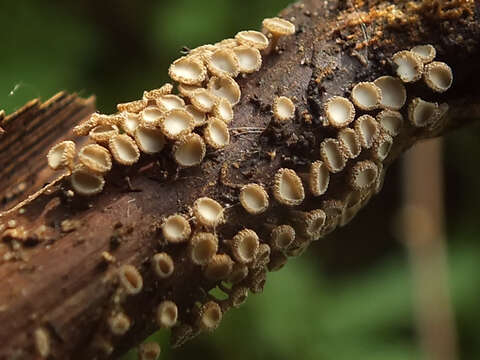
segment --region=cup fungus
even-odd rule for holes
[[[337,128],[347,127],[354,119],[355,115],[355,109],[352,103],[347,99],[343,97],[338,96],[334,96],[327,100],[324,106],[325,112],[330,126]]]
[[[115,335],[119,336],[123,335],[130,329],[131,323],[131,322],[128,316],[122,312],[119,312],[109,317],[107,322],[110,330],[113,335]]]
[[[128,294],[133,295],[140,293],[143,287],[143,280],[141,275],[135,267],[131,265],[123,265],[118,271],[118,277],[120,283]]]
[[[149,342],[147,343],[141,344],[138,349],[138,359],[141,360],[158,360],[159,357],[161,352],[161,349],[159,344],[155,342]]]
[[[267,193],[263,187],[257,184],[249,184],[242,187],[239,197],[240,202],[244,209],[249,213],[254,215],[262,213],[266,211],[269,205],[269,197]]]
[[[117,104],[117,110],[120,112],[125,112],[138,113],[140,112],[147,106],[148,100],[144,99],[140,100],[137,100],[125,103],[123,103]]]
[[[219,304],[213,301],[209,301],[201,306],[199,312],[197,321],[197,325],[201,330],[206,331],[212,331],[216,329],[219,325],[222,319],[223,314]]]
[[[262,63],[262,58],[260,53],[258,49],[248,46],[243,45],[232,48],[238,60],[240,72],[248,74],[258,71],[261,67]]]
[[[43,358],[47,358],[50,354],[51,348],[50,341],[50,337],[46,329],[42,328],[36,328],[33,335],[34,337],[35,347],[37,352],[39,356]]]
[[[174,270],[174,263],[171,257],[167,253],[164,252],[155,254],[152,258],[152,267],[156,275],[161,279],[165,279],[169,277],[173,274]]]
[[[248,288],[243,286],[237,286],[232,289],[232,291],[229,296],[229,300],[231,304],[234,308],[238,308],[245,303],[248,297]]]
[[[231,242],[232,252],[234,258],[239,262],[244,264],[252,262],[254,260],[259,248],[259,239],[256,233],[252,230],[248,229],[244,229],[237,233],[233,238]]]
[[[412,52],[416,55],[421,59],[423,63],[428,63],[434,60],[434,59],[436,55],[436,50],[432,45],[428,44],[426,45],[420,45],[413,47],[410,51]]]
[[[437,92],[442,93],[446,91],[451,87],[453,80],[453,76],[451,68],[445,63],[436,61],[426,65],[425,67],[424,76],[425,83],[434,91]]]
[[[378,174],[378,169],[374,162],[367,160],[357,162],[352,168],[350,180],[350,184],[353,189],[361,191],[371,187],[375,182],[377,178]],[[350,204],[357,198],[353,197],[348,199],[350,207],[358,203]]]
[[[193,130],[195,123],[192,115],[184,109],[172,109],[164,114],[160,121],[160,126],[162,131],[167,138],[172,139],[177,139],[184,135],[188,134]]]
[[[112,154],[114,159],[120,164],[128,166],[132,165],[138,161],[140,156],[140,152],[134,140],[129,136],[125,134],[120,134],[122,135],[117,135],[111,138],[109,142],[109,148]]]
[[[374,81],[374,83],[381,91],[380,107],[387,109],[394,110],[398,110],[402,108],[405,104],[407,96],[405,87],[400,79],[390,76],[381,76]]]
[[[181,84],[181,83],[177,85],[177,90],[178,88],[179,93],[185,97],[190,98],[192,95],[193,91],[197,90],[198,89],[202,86],[192,85]]]
[[[262,21],[262,28],[264,32],[270,33],[272,38],[269,49],[275,50],[278,41],[280,37],[285,36],[293,35],[295,32],[295,25],[288,21],[277,17],[272,18],[267,18]]]
[[[175,81],[189,85],[197,85],[202,83],[205,79],[207,75],[207,70],[202,61],[194,57],[190,56],[185,56],[174,61],[171,65],[169,69],[169,76]]]
[[[141,151],[147,154],[154,154],[160,152],[164,147],[166,143],[166,140],[161,130],[154,128],[146,127],[142,126],[138,126],[135,131],[135,140],[138,146]]]
[[[304,212],[298,211],[294,212],[294,216],[293,220],[296,226],[298,233],[308,241],[318,240],[322,233],[323,226],[325,225],[326,215],[324,211],[320,209],[316,209],[308,212]]]
[[[173,85],[169,83],[167,83],[157,89],[155,89],[148,91],[144,91],[143,98],[145,100],[155,100],[161,96],[171,94],[171,93],[173,89]]]
[[[263,268],[259,269],[255,269],[257,270],[251,275],[249,283],[249,288],[252,293],[257,294],[263,292],[264,287],[266,282],[266,279],[267,271]]]
[[[257,31],[250,30],[248,31],[241,31],[236,34],[235,38],[238,42],[238,43],[242,45],[260,50],[263,50],[267,48],[269,44],[268,38],[262,33]]]
[[[228,124],[233,120],[234,116],[234,114],[231,103],[225,98],[221,97],[223,98],[218,98],[214,106],[213,111],[213,115],[217,118],[223,121],[227,124]]]
[[[79,161],[89,169],[95,172],[104,173],[110,171],[112,166],[112,162],[111,155],[109,151],[103,147],[97,144],[90,144],[82,147],[78,154]]]
[[[273,191],[275,199],[282,204],[289,206],[294,206],[298,205],[302,203],[305,197],[304,187],[300,178],[293,169],[282,168],[277,171],[274,178],[274,182]]]
[[[262,268],[268,265],[268,264],[270,260],[271,249],[269,245],[264,243],[261,243],[258,248],[257,254],[252,265],[253,268]]]
[[[200,88],[193,91],[191,95],[190,100],[192,104],[196,109],[205,113],[211,112],[217,100],[216,96],[211,93],[208,89]]]
[[[157,98],[156,101],[156,105],[164,112],[175,109],[182,109],[185,107],[185,103],[183,99],[180,97],[176,95],[168,94],[170,95],[163,95]]]
[[[189,223],[187,219],[183,216],[179,214],[175,214],[170,216],[165,219],[162,225],[162,233],[165,239],[170,243],[178,243],[187,241],[190,236],[191,232],[191,228]]]
[[[223,280],[228,278],[232,270],[233,265],[233,261],[228,255],[224,254],[215,254],[212,258],[207,265],[204,270],[204,274],[207,279],[214,281]]]
[[[391,136],[395,136],[399,134],[403,125],[403,117],[401,113],[396,111],[388,110],[383,110],[378,114],[376,118],[383,130]]]
[[[212,75],[219,76],[228,76],[235,77],[239,74],[240,68],[239,61],[233,50],[228,48],[220,48],[215,51],[209,58],[206,63],[209,71]]]
[[[362,110],[368,111],[377,108],[380,104],[382,100],[382,92],[380,88],[374,83],[370,82],[360,82],[353,87],[351,96],[353,102],[356,106]]]
[[[372,152],[374,159],[375,159],[381,162],[386,159],[389,154],[393,144],[393,140],[392,137],[385,132],[382,132],[377,138],[374,142],[374,143],[372,147]]]
[[[327,138],[322,141],[320,148],[320,155],[324,164],[328,169],[332,173],[337,173],[344,169],[347,161],[346,155],[342,149],[341,143],[336,139],[331,138]]]
[[[354,128],[358,135],[361,144],[363,148],[369,148],[373,145],[374,141],[379,135],[379,126],[376,120],[372,116],[368,115],[363,115],[355,120]]]
[[[141,119],[144,126],[154,127],[158,125],[160,121],[164,114],[164,111],[155,105],[151,105],[153,106],[149,106],[142,110],[140,114]]]
[[[92,129],[89,133],[90,138],[94,141],[98,143],[108,143],[111,138],[119,134],[118,126],[114,125],[106,124],[104,125],[99,125]]]
[[[208,120],[207,125],[204,130],[204,138],[206,143],[210,146],[215,149],[220,149],[226,146],[230,143],[230,135],[227,126],[223,120],[213,117]]]
[[[141,121],[141,118],[139,114],[124,112],[123,114],[122,112],[123,119],[119,125],[128,135],[134,136],[135,131],[136,129],[139,125]]]
[[[425,101],[418,97],[413,99],[408,106],[408,116],[410,123],[416,127],[424,127],[430,125],[435,122],[438,118],[439,113],[438,110],[438,104]]]
[[[273,110],[274,116],[278,123],[282,123],[290,120],[294,118],[295,114],[295,106],[291,99],[284,96],[274,98]]]
[[[270,238],[270,245],[272,249],[280,251],[284,251],[292,244],[295,239],[295,232],[294,228],[289,225],[279,225],[274,228],[271,233]]]
[[[233,265],[231,272],[227,280],[233,284],[235,284],[239,283],[247,277],[248,273],[248,269],[247,265],[241,263],[235,262]]]
[[[62,141],[52,147],[49,151],[47,155],[47,159],[49,167],[54,170],[63,169],[72,169],[74,161],[76,147],[74,142],[70,141]]]
[[[176,325],[178,317],[178,309],[176,304],[171,301],[167,300],[161,302],[158,306],[156,316],[157,325],[161,328],[170,328]]]
[[[321,196],[327,191],[330,179],[330,173],[328,168],[323,161],[316,161],[311,164],[310,168],[309,177],[309,188],[311,192],[314,196]]]
[[[208,264],[209,262],[217,252],[218,248],[218,239],[216,235],[212,233],[202,232],[198,232],[192,236],[189,246],[189,256],[191,260],[194,264],[203,266]]]
[[[203,197],[196,200],[193,207],[193,211],[197,221],[202,225],[210,228],[214,228],[223,222],[224,218],[223,213],[223,207],[216,201],[207,197]]]
[[[396,67],[396,73],[403,82],[407,83],[414,82],[420,79],[423,73],[423,63],[420,57],[411,51],[404,50],[398,52],[393,55],[392,60]]]
[[[206,147],[202,137],[195,133],[191,133],[180,138],[175,144],[173,148],[173,155],[175,160],[180,166],[187,167],[195,166],[201,163],[205,155],[206,151]]]
[[[210,78],[208,84],[208,88],[212,94],[220,98],[226,98],[233,106],[237,104],[240,100],[241,94],[240,88],[237,82],[232,78],[228,76],[222,76],[218,77],[214,76]]]
[[[218,48],[228,48],[232,49],[238,46],[239,46],[239,44],[237,40],[233,38],[226,38],[228,39],[224,39],[214,45],[215,46]]]
[[[353,129],[349,128],[344,128],[339,131],[337,137],[341,144],[344,152],[347,157],[351,159],[355,158],[360,155],[361,150],[361,146],[359,138],[357,133]]]
[[[76,167],[73,171],[70,180],[73,190],[78,194],[85,196],[91,196],[99,193],[102,191],[105,184],[105,181],[102,175],[93,172],[87,169],[85,166],[81,165]]]
[[[196,109],[193,105],[189,104],[185,108],[186,111],[192,115],[194,122],[194,126],[196,127],[203,126],[206,122],[207,121],[207,117],[205,113],[200,111]]]

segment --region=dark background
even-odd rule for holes
[[[402,245],[399,215],[402,208],[401,166],[399,161],[389,172],[384,190],[349,226],[316,243],[300,258],[291,260],[282,271],[270,275],[263,295],[251,296],[243,308],[228,313],[219,329],[212,336],[204,335],[174,353],[167,346],[168,334],[164,330],[153,337],[162,344],[162,359],[236,359],[371,360],[422,359],[416,331],[412,287],[412,275],[406,248]],[[183,46],[193,47],[231,37],[239,30],[260,28],[262,18],[272,16],[288,4],[287,0],[252,0],[232,1],[221,0],[129,1],[125,0],[103,1],[18,0],[1,2],[2,28],[0,34],[0,107],[9,113],[36,96],[45,100],[59,90],[76,92],[83,96],[96,95],[99,111],[107,113],[114,111],[116,103],[139,98],[144,90],[158,87],[166,81],[168,65],[178,57]],[[449,277],[459,341],[460,359],[480,359],[480,233],[479,220],[480,196],[477,161],[480,157],[479,125],[447,136],[445,148],[445,197]],[[125,359],[135,359],[133,350]]]

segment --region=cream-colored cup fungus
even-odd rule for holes
[[[360,82],[353,87],[351,97],[353,102],[356,106],[362,110],[368,111],[377,108],[380,104],[382,100],[382,92],[380,88],[376,86],[374,82]]]
[[[159,152],[163,149],[166,144],[166,140],[165,137],[160,129],[141,126],[138,126],[134,133],[135,140],[138,146],[141,151],[147,154],[154,154]]]
[[[338,128],[346,127],[354,120],[355,114],[355,109],[353,104],[347,99],[339,96],[335,96],[328,99],[325,104],[324,108],[329,125]]]
[[[130,265],[123,265],[118,271],[118,277],[120,283],[128,294],[133,295],[140,293],[143,287],[143,279],[140,273],[134,266]]]
[[[254,215],[262,213],[266,211],[269,205],[269,198],[268,194],[262,186],[257,184],[248,184],[242,187],[239,197],[240,202],[244,209],[249,213]]]
[[[340,142],[336,139],[331,138],[327,138],[322,141],[320,148],[320,155],[324,164],[328,169],[332,173],[337,173],[343,170],[347,162],[346,154],[342,150],[342,146]]]
[[[345,153],[347,157],[351,159],[355,158],[360,155],[361,150],[361,146],[360,142],[359,137],[355,130],[350,128],[342,128],[338,133],[337,138],[340,142]]]
[[[122,117],[123,115],[123,119],[120,124],[119,124],[123,131],[129,135],[134,136],[135,131],[137,127],[138,127],[142,120],[140,114],[131,113],[127,112],[121,113]]]
[[[285,266],[288,261],[288,257],[282,252],[276,252],[272,254],[270,261],[268,265],[268,270],[271,272],[277,271],[281,269]]]
[[[378,136],[380,131],[379,126],[376,120],[372,116],[368,115],[362,115],[355,120],[354,128],[358,135],[362,147],[367,149],[371,147]]]
[[[410,51],[417,55],[422,61],[424,63],[428,63],[434,60],[434,59],[436,55],[436,51],[435,47],[429,44],[425,44],[427,45],[420,45],[413,47]]]
[[[163,95],[157,98],[156,100],[156,104],[159,108],[165,112],[170,110],[177,109],[183,109],[185,106],[185,101],[180,97],[176,95],[170,94],[168,95]]]
[[[274,116],[278,123],[282,123],[293,119],[295,115],[295,106],[290,98],[284,96],[280,96],[275,98],[273,105],[273,110]]]
[[[220,48],[213,53],[206,62],[208,69],[212,75],[219,76],[228,76],[235,77],[239,74],[240,68],[239,61],[235,53],[232,49],[226,48]]]
[[[161,350],[160,345],[156,342],[147,342],[149,343],[144,343],[138,346],[138,359],[141,360],[158,360],[159,356],[160,356]]]
[[[258,248],[257,254],[255,258],[252,266],[255,268],[262,268],[268,265],[268,264],[270,260],[271,249],[269,245],[264,243],[261,243]]]
[[[222,319],[223,314],[219,304],[213,301],[209,301],[201,306],[198,317],[197,321],[197,325],[201,330],[206,331],[212,331],[216,329],[220,323]]]
[[[215,104],[218,98],[208,90],[203,88],[198,89],[193,91],[192,96],[191,94],[190,100],[193,106],[198,110],[207,113],[212,111]]]
[[[252,230],[248,229],[244,229],[237,233],[233,238],[231,242],[232,252],[234,258],[239,262],[244,264],[252,262],[254,260],[259,248],[259,239],[256,233]]]
[[[128,166],[132,165],[138,161],[140,156],[140,152],[137,145],[133,139],[129,136],[125,134],[113,136],[109,141],[109,148],[112,154],[114,159],[120,164]]]
[[[240,100],[241,96],[241,92],[240,88],[238,84],[232,77],[226,76],[216,77],[218,76],[214,76],[209,79],[208,85],[208,90],[210,90],[212,94],[220,98],[226,98],[233,106],[237,104]]]
[[[144,91],[143,95],[143,99],[146,100],[155,100],[159,97],[165,95],[171,94],[171,93],[173,89],[173,85],[169,83],[165,83],[164,85],[157,89],[155,89],[148,91]]]
[[[108,115],[96,113],[92,113],[88,120],[82,122],[78,125],[73,128],[73,133],[78,136],[85,136],[95,127],[99,125],[118,125],[121,121],[121,115]]]
[[[236,34],[235,38],[238,42],[238,43],[242,45],[260,50],[263,50],[267,48],[269,44],[268,38],[262,33],[257,31],[250,30],[248,31],[241,31]]]
[[[372,151],[373,157],[377,160],[382,162],[382,161],[386,159],[389,154],[393,144],[393,140],[392,137],[385,132],[382,132],[378,138],[375,141],[372,147]]]
[[[192,115],[184,109],[172,109],[164,114],[160,122],[160,127],[165,136],[170,139],[177,139],[189,133],[194,129],[195,123]]]
[[[128,316],[122,312],[120,312],[112,315],[108,318],[107,322],[110,330],[113,335],[120,336],[124,335],[130,328],[131,324],[131,322]]]
[[[426,65],[425,67],[424,76],[425,83],[434,91],[437,92],[442,93],[448,90],[451,86],[453,82],[453,76],[451,68],[445,63],[436,61]]]
[[[157,126],[160,122],[164,114],[164,110],[155,105],[151,105],[153,106],[149,106],[142,110],[140,114],[142,124],[145,126],[153,127]]]
[[[217,98],[217,100],[214,106],[213,111],[213,115],[217,118],[223,121],[227,124],[231,123],[234,117],[234,114],[233,109],[231,104],[227,99],[222,97],[223,98]]]
[[[90,196],[95,195],[99,193],[104,189],[105,181],[102,175],[91,171],[83,165],[80,166],[76,166],[72,173],[70,180],[73,190],[78,194],[85,196]]]
[[[374,83],[381,91],[382,96],[380,102],[380,107],[387,109],[394,110],[398,110],[402,108],[405,104],[407,96],[406,90],[401,80],[395,77],[389,76],[381,76],[374,81]]]
[[[304,212],[298,211],[294,212],[294,217],[293,221],[295,222],[297,230],[301,236],[310,241],[318,240],[322,233],[323,226],[325,225],[326,215],[324,211],[320,209],[316,209],[308,212]]]
[[[396,67],[396,73],[403,82],[407,83],[414,82],[420,79],[423,73],[423,63],[420,57],[411,51],[404,50],[396,53],[392,56],[392,60]]]
[[[425,127],[434,123],[438,119],[439,113],[438,108],[438,104],[425,101],[418,97],[413,99],[408,106],[408,116],[410,123],[416,127]]]
[[[204,44],[206,45],[202,45],[190,50],[189,54],[187,55],[192,56],[202,56],[206,54],[212,54],[218,47],[217,45],[209,44]]]
[[[234,308],[238,308],[245,303],[248,297],[248,288],[243,286],[236,286],[238,287],[234,287],[229,295],[229,300],[231,304]]]
[[[179,214],[175,214],[168,217],[163,221],[162,228],[162,233],[164,237],[168,242],[173,243],[178,243],[187,241],[189,239],[191,232],[191,227],[187,219],[183,216]]]
[[[258,49],[249,46],[241,45],[233,48],[233,50],[238,59],[240,72],[248,74],[258,71],[261,67],[262,63],[262,58],[260,53]]]
[[[275,250],[282,251],[288,248],[292,244],[295,239],[295,232],[294,228],[289,225],[279,225],[274,228],[271,233],[270,238],[270,244],[271,248]]]
[[[209,262],[217,252],[218,248],[218,239],[216,235],[212,233],[202,232],[198,232],[192,236],[189,246],[189,256],[191,260],[194,264],[203,266],[208,264]]]
[[[174,263],[171,257],[167,253],[163,252],[162,253],[158,253],[153,256],[151,264],[154,271],[157,277],[161,279],[165,279],[169,277],[173,274],[174,270]]]
[[[364,190],[372,186],[375,182],[377,178],[378,174],[378,169],[375,163],[369,160],[366,160],[357,162],[352,168],[351,171],[350,184],[354,190]],[[352,202],[357,198],[353,197],[348,199],[349,202]],[[352,204],[346,204],[350,206],[351,208]]]
[[[262,21],[262,27],[267,31],[271,33],[275,36],[284,36],[293,35],[295,32],[295,26],[293,23],[281,18],[275,17],[273,18],[267,18]]]
[[[220,149],[226,146],[230,143],[230,136],[229,132],[228,127],[225,122],[215,117],[211,117],[208,121],[206,126],[204,130],[204,138],[206,143],[210,146],[215,149]]]
[[[387,110],[383,110],[375,117],[383,130],[391,136],[397,136],[400,132],[403,125],[403,117],[401,113],[397,111]]]
[[[228,255],[224,254],[215,254],[212,258],[207,265],[204,270],[204,274],[207,279],[214,281],[223,280],[228,278],[231,272],[234,263],[232,259]]]
[[[110,171],[112,167],[112,162],[111,155],[109,151],[103,147],[97,144],[90,144],[81,148],[78,154],[79,161],[84,165],[91,170],[95,172],[104,173]]]
[[[192,104],[188,104],[185,108],[186,111],[192,115],[194,122],[194,126],[197,127],[202,126],[206,123],[207,119],[207,117],[205,113],[196,109]]]
[[[282,168],[277,171],[274,178],[274,182],[273,191],[275,199],[282,204],[289,206],[294,206],[298,205],[302,203],[305,197],[304,187],[300,178],[293,169]]]
[[[194,85],[178,84],[177,87],[178,91],[181,95],[185,97],[190,98],[193,92],[194,91],[202,87],[200,86]]]
[[[207,227],[214,228],[220,224],[224,221],[223,211],[224,211],[223,207],[216,201],[207,197],[203,197],[196,200],[193,206],[193,211],[197,221],[202,225]]]
[[[54,170],[62,169],[66,168],[69,169],[73,168],[74,159],[75,155],[75,151],[76,147],[74,142],[70,141],[62,141],[52,147],[49,151],[47,155],[47,161],[50,168]]]
[[[238,41],[234,38],[227,38],[218,42],[213,46],[216,46],[218,48],[228,48],[232,49],[238,46],[240,46],[239,45]]]
[[[116,125],[112,125],[107,124],[103,125],[99,125],[92,129],[89,133],[90,138],[94,141],[98,143],[108,143],[111,138],[115,136],[119,133],[119,129]]]
[[[201,84],[205,79],[207,75],[207,70],[202,61],[194,57],[190,56],[186,56],[178,59],[174,61],[171,65],[169,69],[169,76],[175,81],[189,85],[194,85]]]
[[[204,142],[201,136],[195,133],[191,133],[184,136],[179,139],[175,144],[173,148],[173,156],[175,160],[180,166],[187,167],[195,166],[201,163],[205,156],[206,151],[206,147]]]
[[[328,168],[323,161],[316,161],[311,164],[309,174],[309,188],[311,193],[315,196],[321,196],[327,191],[330,179],[330,173]]]
[[[139,113],[146,107],[147,107],[148,100],[144,99],[140,100],[137,100],[125,103],[123,103],[117,104],[117,110],[120,112],[124,112]]]
[[[236,261],[233,265],[231,272],[228,278],[228,282],[233,283],[231,284],[236,284],[240,282],[246,278],[248,274],[248,265],[244,264],[237,262]]]
[[[50,341],[50,337],[46,329],[41,327],[36,329],[35,328],[34,334],[33,332],[35,347],[37,352],[40,357],[45,358],[46,358],[50,355],[51,347]]]
[[[178,310],[177,306],[174,302],[167,300],[160,302],[157,308],[156,316],[156,320],[157,324],[160,328],[171,328],[176,325],[178,317]]]

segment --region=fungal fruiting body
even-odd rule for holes
[[[143,278],[139,272],[134,266],[130,265],[123,265],[119,270],[119,280],[122,285],[127,293],[131,295],[136,295],[142,290],[143,286]]]
[[[301,180],[294,170],[290,169],[282,168],[275,174],[273,191],[275,199],[279,202],[285,205],[293,206],[298,205],[304,200],[305,196],[304,188]]]
[[[220,307],[217,302],[209,301],[201,306],[199,311],[198,318],[197,322],[200,329],[206,331],[212,331],[216,329],[220,323],[223,315]]]
[[[175,243],[183,242],[187,241],[191,233],[191,228],[189,222],[182,215],[176,214],[170,216],[166,218],[162,226],[162,233],[164,237],[168,242]]]
[[[149,342],[147,343],[141,344],[138,349],[138,354],[139,360],[156,360],[158,359],[160,355],[161,349],[159,344],[155,342]]]
[[[344,127],[348,125],[354,120],[355,114],[355,109],[352,103],[347,99],[343,97],[338,96],[334,96],[328,100],[325,104],[325,112],[328,120],[328,124],[333,127],[340,128]]]
[[[259,239],[256,233],[252,230],[248,229],[244,229],[238,233],[234,236],[231,243],[233,256],[238,262],[243,263],[248,263],[254,260],[258,250],[259,246]]]
[[[240,202],[246,211],[252,214],[258,214],[262,213],[267,210],[269,203],[269,198],[268,194],[263,187],[257,184],[249,184],[244,186],[241,190],[239,197]]]
[[[71,141],[64,141],[52,147],[48,153],[47,157],[50,168],[54,170],[65,168],[69,169],[73,167],[73,163],[75,154],[75,143]]]
[[[212,233],[200,232],[193,235],[190,241],[189,248],[189,255],[192,262],[197,265],[207,265],[216,253],[218,249],[218,239],[216,235]]]
[[[295,106],[291,99],[285,96],[281,96],[276,98],[275,99],[273,107],[274,115],[276,119],[279,123],[285,122],[292,119],[295,114]]]
[[[382,92],[380,88],[374,83],[370,82],[362,82],[355,85],[352,90],[352,100],[356,106],[363,110],[372,110],[379,106],[382,100]]]
[[[154,255],[152,259],[152,267],[156,275],[161,279],[165,279],[169,277],[173,274],[174,270],[174,263],[171,257],[167,253],[163,252],[164,253],[159,253]]]
[[[174,302],[166,300],[160,303],[157,308],[156,319],[157,323],[160,328],[170,328],[174,326],[177,322],[178,314],[178,310],[177,306]]]
[[[89,170],[84,166],[77,166],[73,171],[70,180],[73,190],[80,195],[89,196],[96,195],[102,191],[105,183],[105,181],[102,175],[93,172]]]

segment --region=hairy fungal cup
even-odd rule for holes
[[[253,261],[258,251],[259,245],[259,239],[256,233],[252,230],[248,229],[244,229],[236,234],[233,238],[231,243],[233,256],[238,262],[243,263],[248,263]]]
[[[101,192],[105,184],[105,181],[102,175],[93,172],[84,166],[82,165],[80,166],[76,166],[71,175],[70,181],[73,189],[77,194],[85,196],[92,196],[97,194]]]
[[[326,138],[321,144],[320,149],[320,154],[323,162],[331,173],[335,173],[339,172],[345,168],[347,158],[342,150],[342,145],[338,140],[330,138]]]
[[[171,243],[178,243],[187,241],[191,233],[191,228],[189,223],[185,217],[179,214],[175,214],[170,216],[165,219],[162,225],[162,233],[165,239],[166,240]]]
[[[108,150],[101,146],[96,144],[85,145],[79,152],[78,155],[79,161],[89,169],[95,172],[104,173],[110,171],[112,166],[111,154]]]
[[[174,326],[177,322],[178,316],[178,310],[177,306],[174,302],[166,300],[160,303],[157,309],[156,317],[157,325],[161,328],[170,328]]]
[[[269,203],[269,198],[268,194],[263,187],[257,184],[249,184],[242,187],[239,197],[240,202],[245,210],[249,213],[254,215],[262,213],[268,209]]]
[[[232,271],[233,265],[234,263],[230,257],[226,254],[215,254],[212,258],[208,263],[204,269],[204,274],[207,279],[214,281],[222,280],[227,279]]]
[[[269,40],[265,35],[260,32],[256,31],[242,31],[237,33],[235,37],[239,44],[243,45],[249,48],[255,48],[253,49],[263,50],[267,48],[269,44]]]
[[[238,83],[229,76],[214,76],[209,79],[208,85],[208,90],[214,95],[219,98],[224,98],[231,103],[232,106],[236,105],[240,100],[241,95],[241,91]]]
[[[193,207],[193,211],[196,218],[198,222],[204,226],[214,228],[218,225],[222,223],[224,219],[223,216],[223,207],[216,201],[207,197],[203,197],[196,200]]]
[[[190,241],[189,248],[189,255],[191,260],[194,264],[202,266],[207,265],[216,253],[218,249],[218,239],[216,235],[212,233],[200,232],[193,235]]]
[[[134,135],[135,141],[139,148],[143,153],[150,154],[154,154],[162,151],[166,144],[166,140],[161,130],[155,128],[151,128],[142,126],[138,126],[135,130]]]
[[[138,348],[138,356],[139,360],[156,360],[159,358],[161,351],[160,345],[158,343],[154,342],[149,342],[147,343],[141,344]]]
[[[352,167],[351,174],[350,183],[353,189],[358,190],[363,190],[367,189],[372,186],[377,178],[378,174],[378,169],[374,162],[368,160],[358,162]]]
[[[230,143],[230,136],[229,132],[228,127],[225,122],[217,118],[213,117],[208,120],[207,125],[204,130],[204,137],[206,144],[210,146],[215,149],[220,149],[226,146]]]
[[[363,148],[371,148],[375,140],[379,133],[379,126],[376,120],[372,116],[368,115],[363,115],[355,120],[354,126],[359,138],[361,144]]]
[[[48,153],[47,158],[49,167],[54,170],[63,169],[69,169],[73,168],[74,159],[75,155],[75,143],[71,141],[62,141],[62,142],[52,147]]]
[[[180,166],[187,167],[195,166],[201,163],[205,155],[206,151],[206,147],[202,137],[195,133],[191,133],[181,138],[175,143],[173,151],[174,159]]]
[[[420,45],[413,47],[410,51],[416,55],[421,59],[423,63],[428,63],[434,60],[434,59],[436,55],[436,51],[435,47],[429,44],[425,45]]]
[[[304,187],[300,178],[294,170],[290,169],[282,168],[277,171],[274,178],[274,182],[273,191],[275,199],[280,203],[289,206],[294,206],[298,205],[302,203],[305,197]]]
[[[381,91],[381,97],[379,103],[380,107],[387,109],[394,110],[399,110],[404,106],[406,101],[407,95],[405,87],[400,79],[395,77],[389,76],[381,76],[374,81],[375,86]]]
[[[207,75],[207,70],[202,61],[194,57],[183,57],[173,62],[169,69],[169,76],[174,80],[180,83],[190,85],[194,85],[201,84],[205,79]]]
[[[429,88],[438,93],[442,93],[448,90],[451,86],[453,82],[453,76],[451,68],[445,63],[436,61],[426,65],[425,67],[424,78],[425,82]]]
[[[396,66],[396,72],[399,77],[403,82],[408,83],[414,82],[418,80],[422,77],[423,71],[423,63],[420,57],[411,51],[404,50],[393,54],[392,60]]]
[[[294,228],[289,225],[280,225],[275,227],[272,231],[270,235],[271,239],[270,241],[270,245],[272,249],[281,251],[285,250],[292,244],[295,239],[296,234]]]
[[[125,134],[121,134],[110,138],[108,145],[113,157],[119,164],[128,166],[132,165],[138,161],[140,157],[140,152],[136,143],[131,137]]]
[[[142,290],[143,286],[143,278],[139,272],[134,266],[130,265],[123,265],[118,272],[119,281],[127,293],[131,295],[136,295]]]
[[[354,120],[355,114],[355,109],[352,103],[347,99],[343,97],[338,96],[334,96],[326,101],[324,108],[327,119],[330,126],[337,128],[341,128],[347,126]]]
[[[359,109],[367,111],[372,110],[378,107],[382,100],[382,92],[380,88],[374,83],[370,82],[362,82],[357,84],[353,87],[351,96],[353,102]]]
[[[167,253],[163,252],[162,253],[158,253],[154,255],[151,262],[154,272],[158,278],[162,279],[166,279],[170,277],[173,273],[175,268],[173,260]]]
[[[291,99],[284,96],[275,98],[274,102],[273,107],[274,116],[278,123],[282,123],[293,119],[295,115],[295,106]]]
[[[408,106],[408,115],[410,123],[416,127],[424,127],[430,125],[438,119],[438,104],[425,101],[418,97],[413,99]]]
[[[311,193],[315,196],[321,196],[327,191],[330,179],[330,174],[329,169],[324,162],[320,161],[316,161],[311,164],[310,168],[309,177],[309,188]]]

